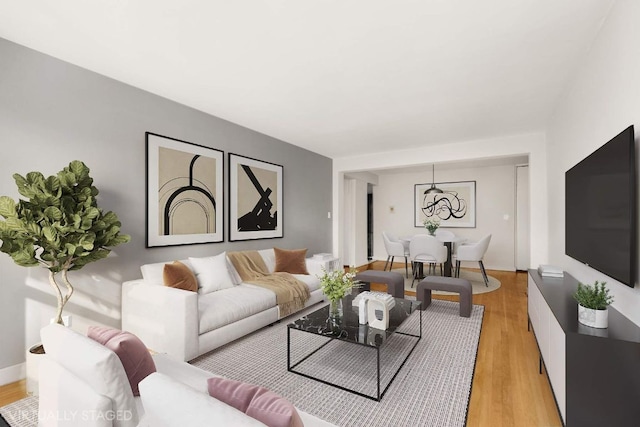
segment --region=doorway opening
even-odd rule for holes
[[[372,185],[368,183],[367,194],[367,258],[370,262],[373,258],[373,200]]]

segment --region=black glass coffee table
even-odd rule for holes
[[[419,309],[421,302],[395,298],[395,305],[390,311],[389,328],[385,330],[375,329],[359,323],[357,307],[352,306],[353,296],[349,295],[343,299],[343,316],[337,322],[329,319],[329,306],[325,306],[289,324],[287,330],[287,367],[288,371],[376,401],[380,401],[402,368],[422,337],[422,313]],[[419,318],[406,322],[415,311],[419,311]],[[384,359],[381,365],[381,351]]]

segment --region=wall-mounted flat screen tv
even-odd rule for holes
[[[565,177],[565,251],[567,255],[601,272],[614,279],[631,287],[635,285],[637,266],[637,238],[636,171],[634,128],[630,126],[566,172]]]

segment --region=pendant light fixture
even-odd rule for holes
[[[435,194],[443,193],[443,191],[435,186],[435,166],[436,165],[432,164],[432,184],[430,188],[425,191],[424,190],[424,195],[428,195]]]

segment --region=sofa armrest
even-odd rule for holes
[[[122,329],[131,332],[139,337],[147,347],[154,351],[168,354],[183,361],[191,360],[198,355],[199,322],[198,317],[198,293],[162,286],[149,284],[142,280],[135,280],[123,283],[122,296]]]
[[[114,415],[131,419],[135,416],[129,410],[118,413],[113,407],[112,401],[107,397],[98,393],[81,379],[44,355],[39,363],[39,403],[38,410],[41,417],[38,424],[39,427],[85,426],[90,427],[112,427],[112,420]]]
[[[165,375],[156,372],[145,378],[139,385],[142,401],[145,411],[144,425],[159,427],[205,426],[206,425],[216,426],[265,427],[262,423],[246,415],[240,411],[204,393],[197,391],[186,385]]]

